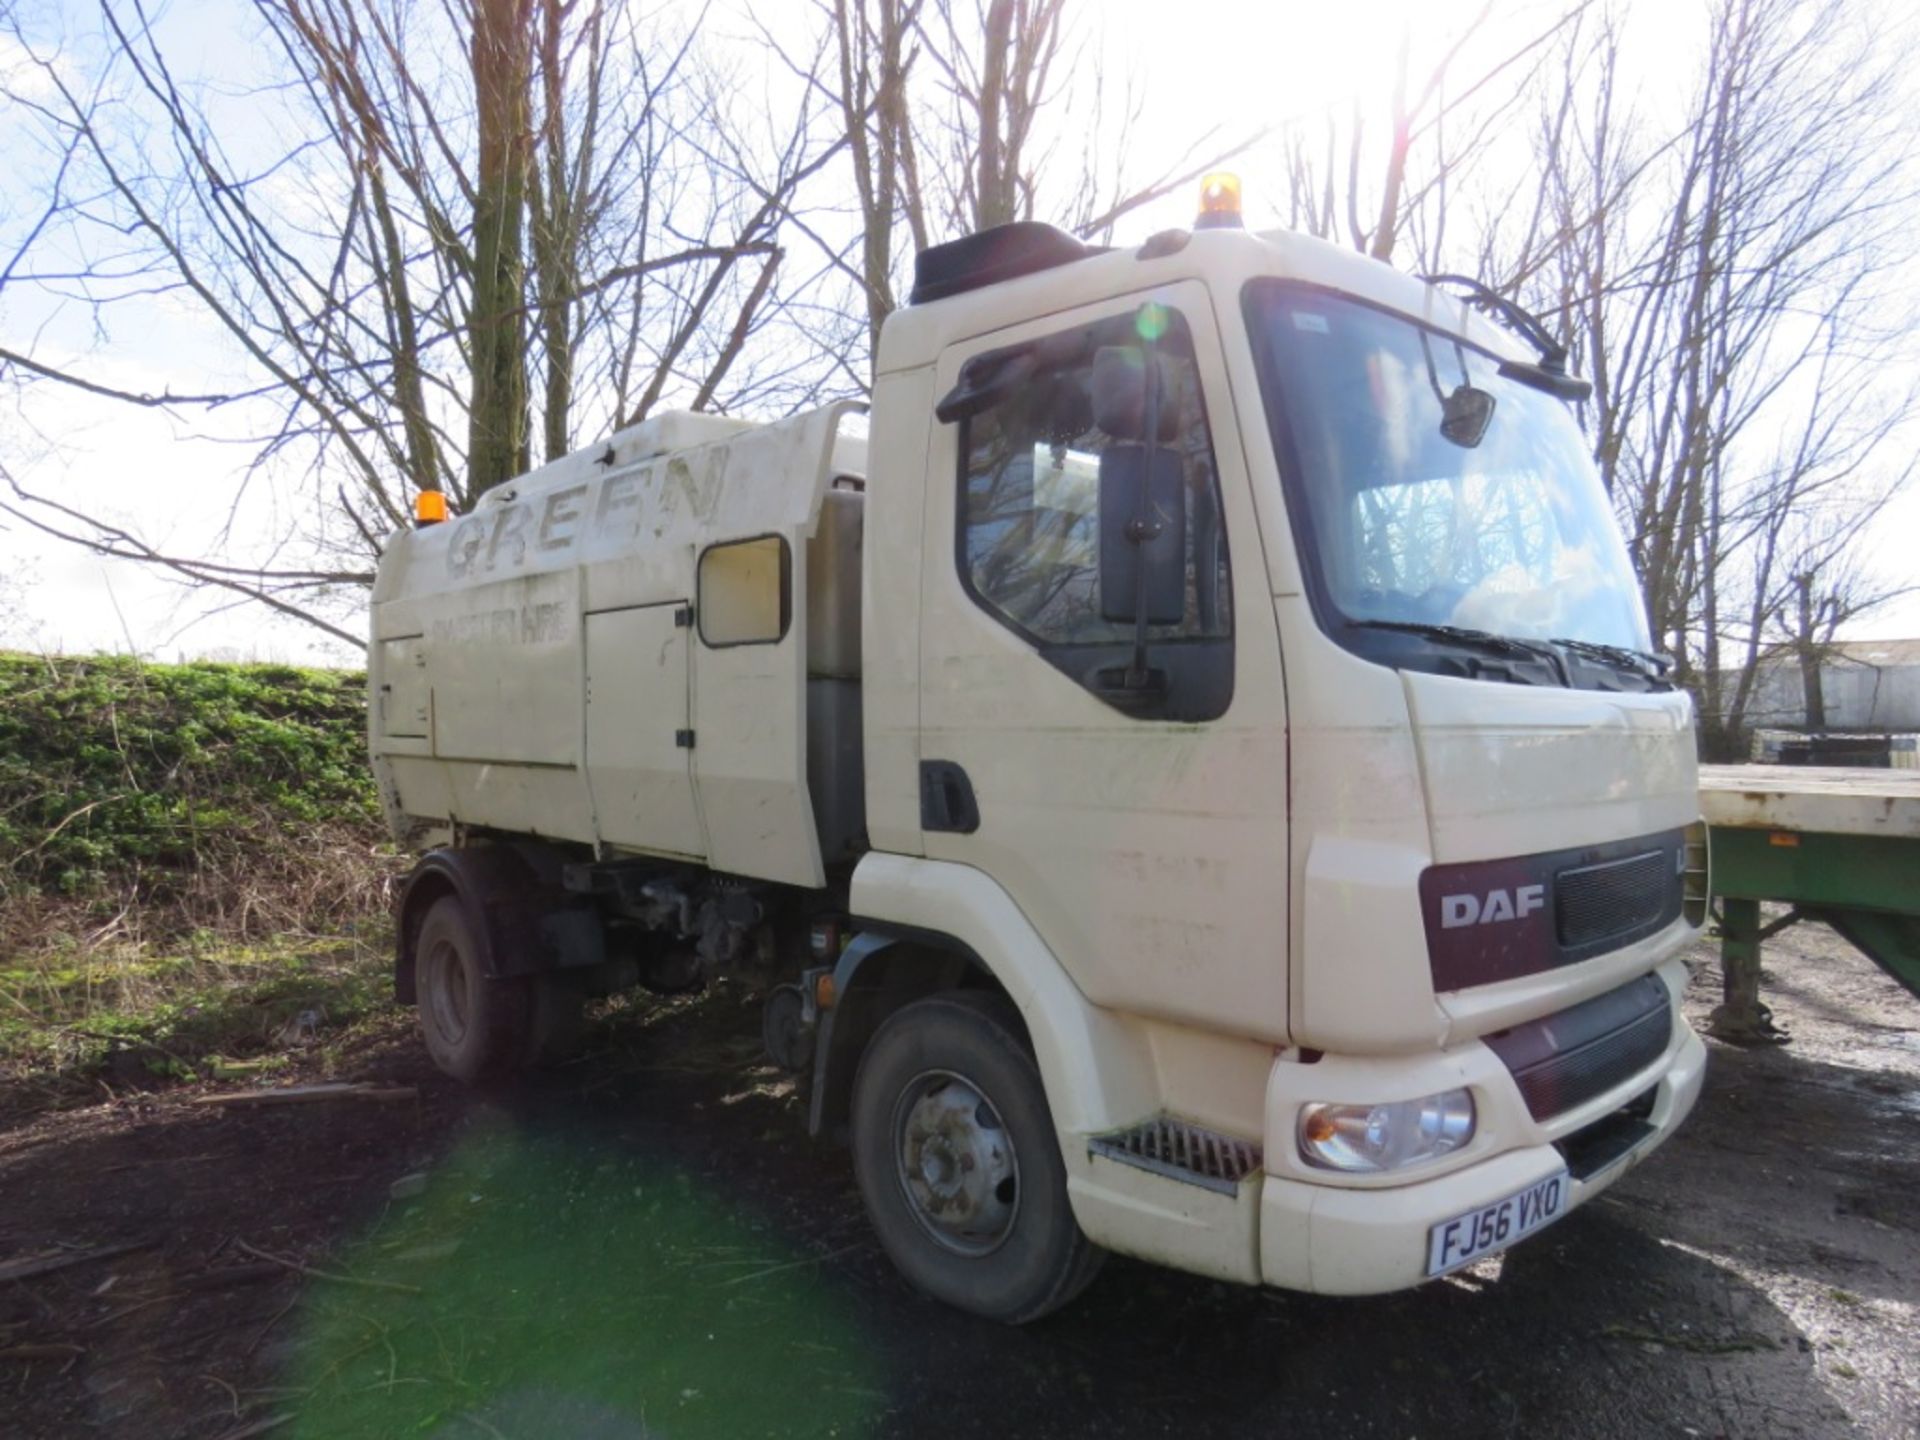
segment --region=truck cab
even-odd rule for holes
[[[1011,225],[922,253],[912,300],[884,325],[864,443],[832,412],[753,430],[696,416],[555,464],[459,521],[398,536],[375,588],[372,747],[396,833],[431,848],[403,899],[399,980],[445,1064],[451,995],[522,995],[463,1027],[517,1058],[557,976],[702,980],[743,961],[764,966],[770,1051],[808,1077],[813,1128],[850,1137],[862,1192],[888,1254],[921,1289],[988,1316],[1024,1321],[1071,1300],[1109,1249],[1239,1282],[1346,1295],[1404,1288],[1491,1256],[1596,1194],[1670,1135],[1698,1096],[1705,1050],[1680,1013],[1682,948],[1699,934],[1708,890],[1690,705],[1651,651],[1637,586],[1553,356],[1452,289],[1295,234],[1253,234],[1216,208],[1194,230],[1101,250],[1040,225]],[[651,478],[610,499],[631,453]]]

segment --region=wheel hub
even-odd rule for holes
[[[439,1032],[448,1042],[457,1044],[467,1030],[469,1002],[466,970],[451,943],[443,940],[435,945],[427,957],[428,992],[425,997]]]
[[[910,1209],[925,1231],[944,1247],[968,1255],[981,1255],[998,1248],[1012,1228],[1019,1202],[1018,1167],[1011,1139],[990,1102],[967,1080],[950,1072],[928,1072],[903,1090],[895,1114],[897,1172]]]

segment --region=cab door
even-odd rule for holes
[[[922,560],[921,691],[922,827],[926,855],[979,867],[1007,890],[1087,996],[1101,1005],[1276,1041],[1285,1039],[1288,858],[1285,696],[1271,600],[1216,326],[1204,285],[1190,281],[955,344],[939,361],[934,392],[970,415],[937,426],[931,443]],[[1114,538],[1136,522],[1181,553],[1178,587],[1136,585]],[[1129,368],[1155,379],[1150,412],[1121,392]],[[1150,613],[1144,667],[1134,648],[1140,604]]]

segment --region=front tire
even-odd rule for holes
[[[416,1000],[420,1025],[428,1052],[442,1072],[469,1084],[497,1077],[521,1067],[529,1057],[535,1020],[528,984],[522,980],[496,980],[485,975],[473,930],[460,899],[449,894],[434,902],[421,925],[415,949]]]
[[[1090,1282],[1104,1255],[1080,1232],[1068,1199],[1066,1173],[1036,1063],[1023,1044],[1011,1006],[994,996],[959,991],[907,1005],[883,1022],[862,1058],[853,1093],[852,1124],[856,1176],[872,1223],[889,1258],[913,1285],[935,1298],[983,1317],[1014,1325],[1033,1321],[1070,1302]]]

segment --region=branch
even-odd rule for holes
[[[1251,133],[1238,143],[1200,163],[1178,173],[1163,173],[1160,178],[1116,202],[1100,215],[1076,227],[1076,235],[1086,237],[1106,230],[1127,214],[1189,184],[1243,154],[1271,135],[1276,127],[1268,124]],[[1189,157],[1205,138],[1188,149]]]
[[[162,408],[187,405],[216,407],[269,393],[280,387],[274,386],[243,392],[180,395],[167,390],[157,395],[147,392],[125,390],[95,382],[0,346],[0,366],[8,365],[87,393],[147,408]]]
[[[133,534],[63,504],[29,492],[9,477],[9,487],[22,503],[47,508],[93,531],[91,535],[61,528],[17,504],[0,499],[0,509],[45,535],[99,554],[169,570],[193,585],[221,587],[313,626],[356,648],[365,648],[365,637],[348,631],[287,600],[272,587],[277,583],[289,589],[316,589],[345,584],[371,585],[373,573],[360,571],[272,571],[231,566],[163,553]],[[243,577],[252,577],[254,584],[244,583]]]

